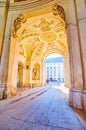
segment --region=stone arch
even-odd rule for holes
[[[18,34],[17,33],[21,28],[21,26],[25,23],[27,19],[25,17],[23,13],[22,14],[18,14],[20,15],[14,20],[12,31],[12,35],[15,40],[20,40],[18,38]],[[59,15],[60,16],[62,20],[61,20],[64,24],[65,26],[65,16],[64,9],[59,5],[55,4],[54,7],[52,7],[53,14],[56,16]],[[21,43],[17,41],[16,42],[16,46],[15,51],[16,49],[19,50],[19,45],[20,47],[22,43]],[[35,49],[36,52],[37,48],[37,46]],[[34,54],[35,53],[33,53],[32,58]],[[41,42],[40,45],[42,44]],[[60,52],[60,51],[59,50],[59,52]]]
[[[46,58],[49,54],[56,53],[60,54],[64,59],[64,73],[65,83],[65,87],[69,87],[70,85],[69,71],[68,67],[69,69],[68,65],[69,67],[69,63],[68,56],[65,56],[63,52],[58,49],[49,49],[51,50],[47,50],[44,54],[42,58],[43,60],[43,68],[42,69],[43,79],[44,85],[45,83],[45,64]]]
[[[58,49],[52,49],[48,50],[44,53],[42,58],[45,63],[45,61],[47,56],[53,53],[57,53],[61,55],[65,58],[65,56],[63,52]]]
[[[27,20],[24,14],[25,13],[22,13],[18,15],[14,21],[12,29],[12,39],[15,39],[15,51],[14,49],[15,53],[14,54],[16,55],[14,57],[14,61],[16,56],[17,58],[18,54],[15,54],[17,53],[18,53],[17,50],[18,52],[20,45],[21,47],[21,44],[23,43],[19,42],[18,31],[20,31],[22,26],[23,24],[24,26],[24,24]],[[53,13],[55,16],[59,15],[60,16],[62,20],[61,20],[64,24],[65,26],[65,21],[64,10],[61,6],[56,4],[54,7],[56,7],[56,10],[54,10],[55,8],[53,10],[53,7],[51,5]],[[11,44],[13,44],[12,41]],[[56,14],[55,12],[56,11]],[[41,44],[41,43],[40,42],[40,44]],[[35,47],[35,49],[36,49],[36,48]],[[33,52],[33,54],[34,54],[34,53]],[[33,58],[33,55],[32,56]],[[15,62],[16,62],[16,61],[15,60]],[[41,69],[41,66],[40,67]]]
[[[68,47],[70,59],[71,82],[70,97],[70,103],[71,105],[76,107],[77,108],[83,108],[83,104],[85,106],[86,102],[84,99],[85,99],[85,95],[86,95],[84,90],[85,88],[85,66],[84,68],[85,63],[84,48],[84,44],[83,46],[85,40],[83,41],[82,39],[86,38],[83,36],[84,28],[81,23],[77,24],[79,22],[80,16],[84,16],[83,15],[79,15],[80,12],[76,9],[79,9],[74,6],[76,6],[74,2],[74,1],[57,1],[57,3],[54,7],[53,9],[48,10],[48,12],[50,11],[54,13],[55,16],[60,15],[65,22],[65,24],[67,20],[67,30],[66,30],[68,33]],[[7,62],[6,69],[4,70],[6,62],[6,59],[9,59],[9,56],[6,56],[7,52],[11,47],[11,51],[10,58],[13,59],[14,59],[13,52],[14,54],[17,47],[14,43],[14,46],[10,45],[9,41],[10,37],[10,29],[11,22],[10,13],[11,15],[15,13],[15,7],[17,10],[16,12],[17,14],[22,11],[19,10],[23,9],[23,11],[31,11],[35,9],[32,7],[36,7],[36,9],[39,9],[45,7],[52,6],[52,4],[56,1],[54,0],[50,0],[46,1],[42,0],[42,3],[40,3],[40,1],[35,4],[35,2],[33,2],[25,1],[24,4],[15,4],[15,3],[11,5],[11,4],[9,5],[8,18],[6,26],[6,29],[4,37],[4,41],[3,45],[4,45],[3,53],[1,59],[4,59],[2,60],[1,61],[1,72],[0,70],[1,75],[0,76],[2,84],[4,83],[2,81],[5,75],[5,71],[7,71],[7,73],[9,73],[8,66],[7,68],[8,63]],[[14,25],[12,34],[17,40],[17,35],[16,31],[18,32],[21,27],[21,25],[25,22],[24,17],[22,17],[21,15],[15,20]],[[12,83],[11,78],[12,72],[13,72],[11,68],[13,64],[14,66],[14,61],[10,63],[9,69],[11,69],[10,72],[10,73],[8,76],[9,80],[6,82],[11,83]],[[72,18],[71,15],[71,8],[68,7],[71,6],[72,8]],[[78,102],[77,102],[76,98],[78,94]],[[9,35],[6,39],[5,41],[5,38],[6,35]],[[15,86],[14,82],[13,85],[11,84],[10,86]],[[66,14],[67,18],[66,20],[65,14]],[[82,49],[83,53],[82,55],[81,51]],[[84,98],[83,100],[82,96],[82,94]],[[76,1],[77,6],[78,8],[78,5]],[[83,23],[84,26],[86,24],[84,23]],[[80,13],[84,12],[84,10]],[[81,60],[83,57],[83,61]],[[86,107],[85,108],[85,112],[86,111]],[[45,4],[42,6],[40,5]],[[17,27],[14,26],[17,25]],[[2,87],[4,86],[2,85],[1,85]],[[29,9],[27,8],[30,7]],[[66,23],[65,26],[66,28]],[[82,5],[81,7],[83,7]],[[24,6],[24,10],[23,8]],[[80,27],[80,31],[79,29]],[[13,42],[15,43],[17,42]],[[76,65],[77,63],[77,67]],[[57,5],[58,4],[60,5]],[[46,11],[45,12],[46,14]],[[79,33],[81,34],[78,34]]]

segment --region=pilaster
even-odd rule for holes
[[[65,79],[65,87],[69,87],[70,83],[69,82],[69,72],[68,61],[68,57],[65,57],[64,60],[64,70],[65,74],[64,72],[65,77],[64,75]]]
[[[0,8],[0,12],[2,12],[0,15],[0,60],[1,62],[1,58],[3,45],[4,38],[6,25],[8,13],[9,5],[9,0],[3,0],[2,2],[1,0]]]
[[[80,49],[80,45],[79,47],[80,43],[78,29],[77,21],[76,10],[75,4],[73,0],[72,2],[73,2],[71,6],[73,7],[73,12],[72,19],[74,19],[70,21],[70,19],[67,24],[69,25],[67,25],[68,33],[68,41],[69,49],[70,61],[70,65],[71,81],[71,86],[69,94],[69,104],[74,107],[76,108],[83,109],[82,101],[82,97],[83,83],[83,78],[82,65],[81,56]],[[69,18],[71,15],[72,14],[69,14]]]
[[[83,103],[83,108],[86,113],[86,34],[85,36],[86,32],[86,28],[85,30],[86,22],[86,2],[84,0],[80,1],[76,0],[75,2],[76,4],[77,16],[78,30],[79,34],[80,46],[81,57],[82,63],[83,79],[83,91],[82,96],[83,94],[83,101],[82,99]]]
[[[6,27],[4,37],[3,44],[2,42],[3,45],[1,58],[0,69],[0,87],[2,90],[4,86],[4,89],[8,87],[6,86],[7,84],[8,72],[9,58],[10,44],[11,30],[11,21],[8,15],[7,24],[6,22]],[[2,94],[1,97],[3,97]]]
[[[46,84],[46,64],[44,59],[41,64],[41,76],[42,82],[42,86],[45,86]]]
[[[27,62],[24,64],[23,73],[23,83],[25,88],[28,87],[30,87],[30,62],[25,61]]]

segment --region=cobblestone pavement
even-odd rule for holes
[[[82,126],[81,126],[79,121],[74,111],[69,107],[64,95],[61,90],[52,87],[51,88],[49,84],[48,87],[35,88],[35,89],[28,90],[22,94],[10,99],[2,100],[0,102],[0,130],[83,130]]]

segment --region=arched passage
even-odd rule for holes
[[[80,0],[80,3],[82,3],[82,4],[80,4],[76,0],[75,1],[57,1],[57,4],[54,4],[55,2],[54,0],[52,0],[52,2],[50,0],[49,3],[46,0],[45,2],[43,1],[42,2],[44,2],[44,5],[43,6],[40,5],[40,2],[37,1],[37,3],[33,2],[33,4],[26,1],[24,4],[22,4],[19,6],[19,4],[16,4],[16,3],[12,4],[9,5],[10,9],[7,9],[8,16],[6,16],[7,18],[7,20],[4,19],[6,23],[6,28],[5,31],[3,30],[3,32],[6,32],[2,34],[4,35],[4,40],[3,43],[0,43],[3,44],[3,50],[2,49],[1,64],[0,64],[0,82],[1,82],[1,91],[5,83],[5,86],[7,87],[7,90],[10,92],[8,93],[8,98],[11,92],[11,89],[13,89],[13,87],[16,87],[17,67],[18,66],[18,58],[17,51],[19,49],[17,48],[19,44],[22,44],[24,49],[23,63],[24,63],[25,73],[26,74],[26,72],[29,73],[29,75],[27,74],[27,80],[24,81],[29,81],[30,84],[32,82],[31,77],[32,77],[32,69],[31,66],[36,62],[40,64],[40,68],[42,68],[43,64],[43,59],[42,59],[43,54],[48,50],[52,48],[52,51],[53,49],[58,48],[61,51],[62,49],[65,50],[65,52],[68,52],[67,50],[67,45],[68,45],[68,50],[69,50],[69,58],[68,58],[68,53],[65,55],[66,63],[68,63],[68,59],[69,59],[70,62],[70,68],[68,67],[68,64],[66,64],[67,65],[66,68],[70,69],[70,74],[72,75],[70,77],[71,85],[70,86],[72,87],[70,88],[70,103],[72,106],[75,106],[76,108],[81,108],[82,110],[83,106],[86,106],[86,101],[84,100],[86,96],[85,89],[86,88],[86,64],[85,56],[85,42],[86,40],[84,40],[85,39],[85,35],[82,34],[85,34],[84,25],[85,25],[85,21],[83,20],[83,16],[85,11],[85,7],[84,4],[85,4],[84,1],[82,1]],[[77,99],[77,95],[80,102],[79,103],[77,103],[77,100],[74,99]],[[42,83],[42,76],[40,76],[40,82]],[[10,26],[12,25],[13,29],[11,34],[11,27]],[[33,5],[36,7],[36,10],[34,11]],[[78,7],[81,5],[80,11]],[[23,14],[19,15],[21,13],[24,12]],[[71,14],[71,9],[72,9],[72,14]],[[66,35],[66,33],[68,31],[68,34]],[[67,39],[68,39],[68,44],[67,44]],[[15,19],[15,16],[17,16],[16,19]],[[12,22],[14,22],[13,25],[12,25]],[[86,107],[83,108],[86,110]],[[15,12],[15,8],[16,8],[16,12]],[[66,14],[66,18],[65,18],[65,14]],[[26,71],[26,67],[28,71]],[[26,7],[23,9],[23,7]],[[23,10],[20,10],[20,9],[23,9]],[[11,37],[11,40],[10,40],[10,37]],[[40,71],[40,74],[41,74],[41,71]],[[29,77],[29,80],[28,80],[28,77]],[[38,6],[40,5],[41,7]],[[79,20],[81,20],[80,22]],[[9,51],[9,49],[11,50]],[[28,5],[31,5],[31,6]],[[30,8],[27,8],[30,7]],[[71,8],[68,8],[71,7]],[[84,105],[81,105],[84,104]],[[10,42],[11,41],[11,43]],[[13,94],[13,92],[12,93]],[[84,99],[83,98],[84,97]]]
[[[45,76],[46,77],[45,73],[46,69],[45,70],[46,66],[46,60],[47,56],[48,56],[53,53],[59,54],[63,57],[64,61],[64,76],[65,82],[64,86],[67,87],[71,86],[70,85],[70,79],[69,72],[70,74],[69,69],[69,62],[68,55],[66,56],[65,57],[64,53],[57,49],[52,49],[48,50],[44,53],[43,58],[43,81],[45,85],[46,80]]]
[[[53,82],[51,83],[57,82],[57,85],[63,84],[65,80],[64,73],[64,58],[60,55],[57,53],[53,53],[49,55],[48,55],[46,59],[46,81],[48,81]]]
[[[69,86],[69,82],[68,61],[68,49],[67,45],[66,26],[65,13],[63,8],[62,7],[58,5],[54,5],[53,7],[47,7],[47,11],[44,12],[45,8],[36,11],[33,11],[33,14],[36,16],[32,18],[31,12],[26,12],[24,13],[19,15],[14,21],[12,29],[12,34],[11,43],[10,54],[9,71],[8,75],[13,71],[12,75],[10,80],[12,80],[12,85],[13,83],[16,87],[17,71],[18,62],[21,61],[23,64],[23,68],[21,72],[22,82],[23,86],[32,86],[32,84],[35,86],[41,86],[45,84],[45,74],[44,76],[45,70],[45,60],[48,54],[55,52],[60,54],[64,57],[65,65],[65,86]],[[33,78],[33,72],[37,70],[33,68],[33,67],[35,63],[38,63],[39,65],[39,76],[35,81]],[[13,65],[12,70],[10,69],[13,62]],[[36,13],[38,12],[42,11],[41,12],[43,11],[43,13]],[[30,15],[31,17],[27,17]],[[11,52],[14,51],[14,53]],[[27,68],[28,65],[28,70]],[[43,76],[42,74],[43,72]],[[15,73],[15,77],[14,75]]]

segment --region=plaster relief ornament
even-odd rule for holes
[[[39,57],[40,57],[43,51],[44,45],[44,43],[41,43],[38,47],[35,53],[34,52],[34,56]]]
[[[62,18],[65,23],[66,26],[66,23],[65,13],[64,9],[59,5],[55,4],[52,8],[53,10],[53,14],[57,16],[58,15]]]
[[[19,54],[23,56],[24,56],[24,50],[22,46],[22,44],[19,48]]]
[[[34,66],[32,72],[32,80],[40,80],[40,65],[38,63],[34,64]]]
[[[50,42],[56,40],[57,36],[55,32],[51,31],[47,32],[43,32],[45,33],[41,34],[40,38],[44,41],[46,42]]]
[[[22,23],[23,25],[26,21],[26,19],[24,15],[22,14],[20,14],[15,20],[13,25],[12,34],[15,39],[17,36],[17,32],[18,30],[21,26]]]
[[[40,24],[38,25],[33,25],[33,27],[38,28],[40,28],[42,32],[48,31],[52,30],[51,29],[50,25],[54,24],[54,21],[53,20],[51,21],[46,20],[43,18],[40,19]]]

